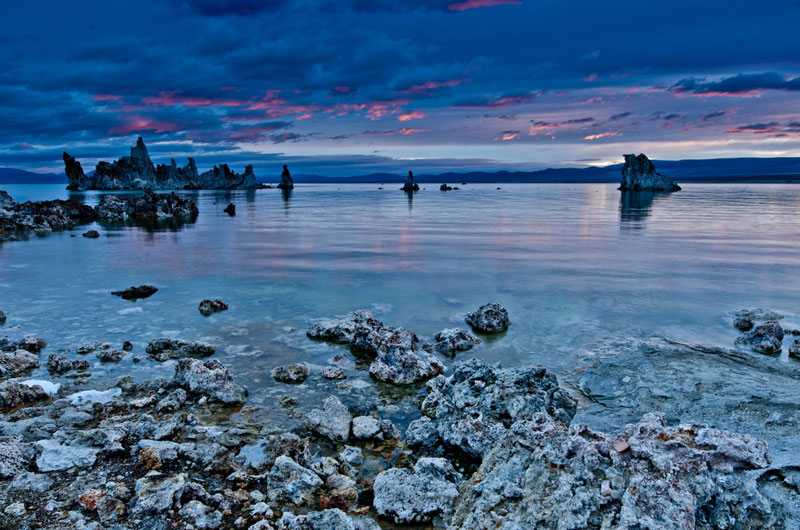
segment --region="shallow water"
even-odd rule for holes
[[[334,384],[313,376],[302,388],[273,383],[268,370],[279,364],[297,360],[322,365],[342,348],[308,341],[303,333],[314,319],[332,317],[365,307],[386,323],[406,327],[423,336],[463,323],[464,314],[491,300],[507,306],[513,323],[508,332],[459,357],[475,356],[509,365],[540,363],[562,376],[580,370],[584,352],[608,338],[666,336],[673,339],[730,347],[738,333],[731,327],[729,312],[741,307],[766,307],[786,314],[785,326],[798,327],[800,252],[800,185],[687,184],[679,194],[622,194],[612,185],[541,185],[469,185],[461,191],[440,192],[433,185],[411,197],[402,192],[370,185],[301,185],[288,197],[277,190],[222,192],[185,192],[199,203],[198,221],[176,230],[149,231],[138,227],[81,226],[74,230],[0,245],[0,307],[10,315],[3,332],[33,334],[49,341],[45,354],[101,340],[118,347],[127,339],[135,343],[134,353],[118,364],[101,364],[94,359],[87,388],[103,386],[125,374],[140,378],[171,374],[172,364],[149,361],[143,351],[148,340],[161,336],[206,340],[218,346],[216,355],[250,391],[252,404],[274,404],[276,396],[293,393],[300,399],[331,391]],[[59,186],[5,186],[16,201],[71,197],[96,204],[98,193],[70,194]],[[157,285],[160,291],[146,300],[131,302],[109,295],[110,291],[145,283]],[[221,298],[231,310],[206,318],[196,308],[202,298]],[[374,393],[366,369],[349,370],[350,380]],[[70,237],[92,228],[101,231],[101,239]],[[229,202],[236,202],[237,215],[231,218],[221,210]],[[392,390],[380,386],[379,395],[386,397]],[[796,362],[783,356],[775,362]],[[47,376],[41,367],[33,376]]]

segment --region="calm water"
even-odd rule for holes
[[[129,339],[143,362],[132,364],[130,355],[118,365],[94,365],[88,387],[101,386],[127,373],[139,378],[170,374],[173,367],[147,360],[143,350],[148,340],[161,336],[208,340],[218,346],[217,356],[251,392],[251,403],[271,403],[275,395],[326,392],[332,384],[315,378],[301,388],[275,384],[268,371],[278,364],[297,360],[321,365],[342,349],[306,340],[304,332],[313,319],[341,315],[359,308],[370,308],[383,322],[408,328],[423,336],[463,323],[463,314],[493,300],[508,308],[513,324],[506,334],[461,356],[475,356],[510,365],[538,362],[564,376],[579,368],[584,351],[609,338],[659,336],[730,347],[737,334],[730,324],[729,311],[744,307],[766,307],[788,314],[785,325],[798,325],[800,290],[800,185],[687,185],[679,194],[622,196],[613,185],[548,185],[467,186],[465,190],[443,193],[431,186],[411,198],[398,190],[373,186],[299,186],[287,199],[277,189],[252,192],[190,192],[201,212],[197,222],[173,231],[149,231],[134,227],[108,229],[98,225],[0,245],[0,307],[10,314],[5,333],[31,333],[49,340],[48,353],[100,340],[118,345]],[[99,194],[70,195],[59,186],[5,186],[16,200],[70,197],[96,204]],[[161,290],[149,299],[131,302],[109,295],[110,291],[144,283],[156,284]],[[196,309],[202,298],[219,298],[229,303],[230,310],[205,319]],[[103,235],[97,241],[73,236],[93,227]],[[350,370],[350,381],[370,381],[365,369]],[[231,218],[221,211],[230,200],[236,203],[238,216]]]

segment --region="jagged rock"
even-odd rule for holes
[[[222,513],[196,500],[191,500],[181,508],[179,513],[184,520],[192,524],[195,528],[202,529],[215,529],[220,527],[222,523]]]
[[[48,491],[54,483],[47,475],[28,472],[24,472],[15,474],[10,488],[15,491],[24,491],[40,493]],[[0,476],[3,476],[2,470],[0,470]]]
[[[215,353],[216,347],[208,343],[200,341],[187,341],[179,339],[159,338],[150,341],[146,348],[146,353],[153,359],[162,362],[173,358],[196,357],[206,357]]]
[[[120,291],[115,291],[111,292],[112,295],[120,297],[127,300],[133,300],[151,297],[159,289],[151,285],[142,285],[140,286],[133,286]]]
[[[49,371],[58,374],[65,373],[72,370],[85,370],[89,368],[89,364],[88,361],[80,360],[73,361],[61,354],[49,354],[46,366]]]
[[[795,338],[794,342],[788,347],[789,357],[800,358],[800,340],[799,338]]]
[[[313,500],[314,493],[323,486],[322,480],[312,471],[299,465],[287,456],[279,456],[275,461],[268,475],[268,490],[267,494],[270,501],[274,502],[281,501],[290,501],[297,505],[309,503]]]
[[[738,317],[734,319],[733,324],[737,329],[744,331],[748,331],[754,327],[754,323],[752,319],[748,317]]]
[[[408,177],[403,186],[402,191],[410,192],[417,191],[420,189],[418,184],[414,182],[412,170],[408,172]]]
[[[235,216],[236,214],[236,208],[235,204],[231,203],[229,203],[223,211],[229,215],[230,216]]]
[[[98,162],[93,175],[89,176],[85,175],[79,162],[67,153],[63,153],[65,169],[69,182],[68,189],[78,191],[94,189],[101,190],[179,189],[238,189],[259,187],[251,166],[246,166],[244,174],[235,174],[225,163],[199,175],[194,158],[189,158],[186,166],[179,168],[173,158],[169,165],[154,166],[141,136],[130,150],[130,156],[125,156],[114,162]]]
[[[330,396],[323,403],[323,409],[314,409],[307,414],[307,421],[310,428],[319,434],[327,437],[336,442],[346,442],[349,438],[352,416],[345,405],[335,396]]]
[[[741,309],[734,312],[734,315],[738,317],[748,318],[755,321],[780,320],[784,318],[784,316],[772,310],[759,308],[754,309]]]
[[[81,235],[85,238],[99,238],[100,236],[99,232],[95,230],[90,230],[86,232]]]
[[[355,480],[342,474],[334,473],[327,478],[325,484],[329,490],[331,495],[336,495],[346,500],[355,500],[358,495],[358,491]]]
[[[359,439],[365,439],[376,438],[382,434],[379,420],[370,416],[359,416],[352,419],[352,433],[354,438]]]
[[[369,328],[373,328],[382,326],[381,322],[373,318],[371,314],[364,310],[359,310],[349,314],[344,319],[326,320],[313,324],[307,332],[308,336],[313,339],[342,344],[352,344],[357,330],[362,327]]]
[[[0,376],[7,376],[17,374],[29,370],[38,366],[39,364],[37,356],[23,349],[19,349],[11,352],[0,351]]]
[[[106,349],[101,351],[96,354],[97,358],[102,362],[118,362],[125,356],[125,352],[121,350],[116,350]]]
[[[619,435],[611,436],[575,423],[569,427],[554,420],[543,412],[526,420],[515,422],[486,456],[473,478],[462,485],[450,529],[580,528],[669,529],[706,529],[768,527],[774,522],[769,503],[758,491],[756,477],[740,471],[763,468],[769,464],[766,443],[750,437],[694,425],[666,427],[661,416],[647,415],[637,424],[627,426]]]
[[[287,383],[302,383],[309,376],[309,369],[304,363],[294,363],[274,368],[271,372],[272,377],[277,381]]]
[[[492,333],[499,333],[507,330],[510,322],[507,310],[498,304],[494,303],[490,303],[481,306],[477,311],[467,314],[465,321],[477,331],[483,333],[491,334]]]
[[[232,375],[222,364],[215,360],[205,361],[188,358],[178,360],[173,381],[178,385],[187,388],[192,392],[204,395],[227,404],[239,404],[244,403],[247,393],[245,389],[234,383]]]
[[[46,340],[29,335],[25,337],[22,341],[17,344],[19,348],[27,351],[33,353],[39,353],[47,344]]]
[[[193,222],[199,214],[196,204],[190,199],[183,198],[175,193],[163,194],[156,194],[149,190],[145,190],[144,196],[129,198],[123,198],[112,195],[104,195],[96,208],[96,212],[100,219],[107,221],[124,221],[148,223],[153,223],[170,221],[179,223],[186,222]]]
[[[734,343],[748,346],[755,351],[764,354],[769,354],[780,353],[784,336],[784,332],[778,321],[771,320],[763,323],[757,326],[753,329],[745,333],[736,339]]]
[[[137,480],[135,486],[135,495],[132,510],[133,515],[160,514],[170,510],[175,502],[179,500],[181,495],[187,487],[186,475],[182,473],[169,476],[155,473],[144,476]]]
[[[54,439],[38,440],[33,444],[40,448],[41,452],[36,459],[36,463],[38,470],[42,472],[61,471],[75,467],[86,468],[93,466],[95,462],[100,449],[81,445],[74,445],[62,443]]]
[[[622,177],[619,189],[625,191],[679,191],[681,188],[669,177],[661,174],[657,172],[654,165],[645,154],[640,154],[637,156],[633,154],[624,155],[625,162],[622,171]]]
[[[210,316],[211,314],[223,311],[228,310],[228,305],[224,302],[220,300],[215,300],[205,299],[200,302],[198,308],[199,312],[204,316]]]
[[[46,232],[57,230],[72,229],[77,223],[88,223],[98,218],[94,209],[89,206],[71,201],[59,200],[16,203],[5,191],[0,191],[0,236],[29,231]]]
[[[282,189],[293,189],[293,181],[290,173],[286,164],[285,166],[284,164],[283,169],[281,176],[281,180],[277,187],[277,188]]]
[[[453,502],[458,495],[457,484],[462,478],[453,468],[449,461],[442,458],[420,458],[412,470],[397,468],[393,468],[378,474],[373,484],[374,496],[373,505],[379,514],[390,517],[397,523],[417,523],[429,521],[436,516],[442,516],[446,521],[452,510]]]
[[[51,396],[39,385],[27,385],[14,382],[5,382],[0,385],[0,410],[14,408],[21,405],[30,404],[47,399]]]
[[[168,412],[174,412],[180,409],[181,406],[186,402],[187,396],[186,392],[182,389],[176,389],[168,394],[165,398],[161,399],[156,407],[155,411],[161,413]]]
[[[7,317],[5,312],[1,310],[0,311],[0,325],[4,325],[6,323]]]
[[[428,351],[433,351],[450,356],[454,356],[457,352],[469,350],[482,341],[472,333],[466,329],[456,328],[451,328],[442,330],[434,335],[434,343],[429,343],[422,346]]]
[[[316,511],[301,515],[294,515],[287,511],[283,513],[277,524],[278,530],[380,530],[380,526],[371,519],[363,516],[349,516],[339,508],[333,508],[320,511]],[[271,527],[259,527],[253,526],[248,530],[271,530]]]
[[[8,479],[20,476],[29,465],[35,453],[32,449],[31,445],[23,442],[17,437],[11,437],[9,438],[0,438],[0,479]]]
[[[575,401],[559,387],[556,377],[542,367],[531,367],[516,369],[501,369],[500,364],[490,365],[476,358],[468,361],[456,363],[451,377],[440,376],[428,382],[428,394],[422,405],[423,412],[433,419],[437,434],[447,444],[476,457],[484,455],[496,441],[507,435],[508,427],[515,421],[526,419],[543,410],[561,421],[569,423],[576,411]]]
[[[346,379],[346,375],[341,367],[335,366],[328,366],[323,369],[322,374],[324,378],[329,379]]]

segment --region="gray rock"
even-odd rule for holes
[[[382,438],[382,434],[379,420],[369,416],[358,416],[353,418],[352,423],[352,433],[354,438],[359,439]]]
[[[772,310],[760,308],[754,309],[740,309],[734,312],[734,316],[745,318],[756,321],[779,320],[783,319],[784,316]]]
[[[423,412],[432,418],[437,433],[444,442],[478,458],[486,453],[494,443],[507,435],[508,427],[515,421],[530,418],[535,414],[543,411],[564,422],[569,422],[575,414],[576,406],[575,401],[559,387],[556,377],[540,366],[516,369],[501,369],[499,365],[490,365],[474,358],[468,361],[456,363],[451,377],[440,376],[428,383],[428,394],[422,405]]]
[[[13,375],[33,369],[39,365],[38,357],[30,352],[23,349],[19,349],[11,352],[5,351],[0,351],[0,376],[8,376]]]
[[[780,353],[782,348],[782,341],[784,337],[784,332],[778,321],[773,320],[760,324],[753,329],[743,334],[734,341],[737,344],[749,346],[754,351],[765,354],[771,354]]]
[[[118,291],[112,291],[111,294],[127,300],[134,300],[148,298],[158,291],[157,287],[150,285],[142,285],[140,286],[134,286]]]
[[[789,357],[800,358],[800,338],[795,338],[792,344],[788,347]]]
[[[39,385],[26,385],[10,381],[0,383],[0,410],[14,408],[23,405],[30,404],[47,399],[51,396]]]
[[[6,323],[7,317],[5,312],[1,310],[0,311],[0,325],[4,325]]]
[[[393,468],[378,474],[373,484],[374,496],[373,505],[379,514],[390,517],[397,523],[417,523],[429,521],[440,515],[446,522],[452,510],[453,504],[458,494],[457,483],[461,477],[447,460],[439,458],[420,458],[413,470]]]
[[[169,359],[189,357],[206,357],[215,353],[215,346],[205,342],[199,341],[185,341],[180,339],[158,338],[150,341],[145,350],[152,359],[163,362]]]
[[[619,189],[625,191],[679,191],[681,188],[669,177],[661,174],[657,172],[654,165],[645,154],[636,155],[627,153],[624,157],[625,162],[622,169],[622,176]]]
[[[85,238],[91,238],[89,239],[99,238],[100,236],[99,232],[95,230],[90,230],[86,232],[81,235]]]
[[[31,447],[28,443],[23,443],[18,437],[0,438],[0,478],[7,479],[21,475],[29,465],[32,458]]]
[[[342,368],[337,366],[328,366],[323,369],[322,374],[324,378],[329,379],[335,379],[339,380],[342,379],[346,379],[346,376]]]
[[[192,524],[195,528],[204,529],[215,529],[220,527],[222,523],[222,513],[196,500],[191,500],[181,508],[179,513],[184,520]]]
[[[10,504],[4,508],[3,512],[8,515],[14,517],[20,517],[24,516],[27,512],[24,502],[16,502]]]
[[[310,512],[304,515],[295,515],[285,511],[277,524],[280,530],[356,530],[369,528],[370,530],[375,527],[368,527],[358,526],[356,518],[352,518],[339,509],[335,508],[321,511]]]
[[[0,237],[18,232],[35,231],[39,233],[46,233],[56,230],[72,229],[76,223],[82,223],[94,221],[98,216],[92,207],[73,201],[58,200],[17,203],[6,192],[0,192],[0,233]]]
[[[376,350],[377,358],[370,364],[369,371],[372,376],[382,381],[397,384],[411,384],[428,379],[444,372],[444,365],[434,356],[423,349],[416,335],[409,331],[402,328],[384,327],[379,330],[375,330],[356,338],[356,344],[366,345],[367,351],[372,349]]]
[[[97,358],[102,362],[117,362],[121,361],[125,354],[125,352],[121,350],[111,349],[102,350],[96,354]]]
[[[159,401],[159,402],[155,409],[157,413],[171,412],[175,412],[186,402],[187,396],[186,392],[182,389],[176,389],[168,394],[166,397]]]
[[[312,502],[314,493],[323,486],[322,480],[312,471],[299,465],[287,456],[279,456],[275,461],[268,475],[268,487],[267,496],[271,502],[293,502],[296,506]]]
[[[758,491],[756,476],[742,471],[768,466],[767,446],[763,441],[714,429],[691,425],[667,427],[660,416],[647,415],[637,424],[627,426],[619,435],[611,436],[577,424],[568,427],[542,413],[536,417],[514,423],[505,439],[499,441],[486,456],[473,478],[462,486],[450,529],[587,528],[717,529],[724,528],[771,527],[774,522],[769,503]]]
[[[472,333],[466,329],[458,328],[449,328],[441,331],[434,335],[434,343],[425,344],[424,348],[428,351],[433,351],[450,356],[454,356],[457,352],[469,350],[482,341]]]
[[[99,218],[104,221],[109,222],[144,223],[150,224],[157,223],[170,223],[177,224],[195,221],[199,212],[195,203],[174,193],[164,194],[156,194],[149,190],[145,190],[144,196],[125,198],[106,194],[95,209]]]
[[[371,314],[364,310],[359,310],[347,315],[344,319],[328,320],[323,321],[313,324],[307,332],[308,336],[313,339],[342,344],[352,344],[357,330],[362,327],[373,328],[382,326],[381,322],[373,318]]]
[[[349,439],[352,417],[347,408],[336,396],[330,396],[323,403],[322,409],[314,409],[308,413],[306,417],[309,428],[321,435],[329,438],[335,442],[345,442]]]
[[[137,480],[135,484],[135,496],[133,500],[132,513],[138,516],[149,514],[161,514],[171,509],[174,503],[179,500],[181,495],[187,487],[186,475],[182,473],[169,476],[153,472]]]
[[[427,417],[423,417],[411,422],[408,427],[405,434],[406,442],[412,448],[426,447],[427,449],[431,449],[438,445],[440,438],[437,428],[437,423]]]
[[[35,441],[34,445],[40,448],[41,452],[36,459],[37,468],[42,472],[61,471],[75,467],[84,468],[89,468],[93,466],[95,462],[100,449],[86,446],[65,444],[53,439]]]
[[[339,452],[338,458],[342,464],[354,467],[361,466],[364,462],[363,452],[360,448],[346,445]]]
[[[16,491],[27,491],[41,493],[48,491],[54,482],[46,475],[28,472],[16,474],[11,484],[11,490]]]
[[[228,310],[228,305],[224,302],[220,300],[215,300],[205,299],[200,302],[198,308],[199,312],[204,316],[210,316],[211,314],[223,311]]]
[[[309,376],[309,369],[304,363],[294,363],[292,364],[284,365],[274,368],[271,372],[272,377],[277,381],[285,383],[301,383]]]
[[[205,361],[188,358],[178,360],[173,380],[177,385],[187,388],[192,392],[203,395],[227,404],[239,404],[244,403],[247,393],[245,389],[234,383],[232,375],[222,364],[215,360]]]
[[[754,323],[752,319],[748,317],[738,317],[734,319],[733,324],[737,329],[744,331],[748,331],[754,327]]]
[[[58,374],[65,373],[72,370],[85,370],[89,368],[89,362],[84,360],[79,360],[73,361],[64,355],[60,354],[49,354],[46,366],[49,371]]]
[[[358,495],[358,490],[356,486],[356,481],[349,477],[341,474],[335,473],[328,477],[325,483],[330,492],[331,495],[336,495],[346,500],[355,500]]]
[[[507,310],[498,304],[494,303],[488,303],[480,307],[477,311],[467,314],[465,321],[478,332],[489,334],[498,333],[506,331],[510,323],[509,316]]]

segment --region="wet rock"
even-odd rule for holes
[[[149,297],[159,290],[157,288],[151,285],[143,285],[137,286],[130,287],[121,291],[113,291],[111,294],[127,300],[135,300]]]
[[[313,324],[307,332],[308,336],[313,339],[342,344],[353,344],[355,332],[361,328],[373,329],[372,328],[382,327],[382,323],[376,319],[368,312],[364,310],[359,310],[349,314],[343,319],[326,320]]]
[[[420,188],[418,184],[414,182],[413,178],[413,174],[410,170],[408,173],[408,177],[403,186],[402,191],[408,192],[419,191]]]
[[[143,196],[138,197],[126,198],[110,195],[104,195],[96,208],[97,216],[103,221],[114,222],[152,223],[167,222],[181,223],[186,222],[193,222],[199,214],[196,204],[190,199],[186,199],[174,193],[164,194],[156,194],[151,191],[146,190]]]
[[[494,443],[507,435],[508,427],[515,421],[530,418],[535,414],[543,411],[560,420],[569,423],[576,411],[575,401],[559,387],[556,377],[542,367],[529,367],[517,369],[501,369],[500,365],[490,365],[475,358],[468,361],[456,363],[451,377],[440,376],[428,383],[428,394],[422,405],[423,412],[431,417],[440,438],[446,443],[476,457],[484,455]]]
[[[427,417],[423,417],[411,422],[408,427],[405,434],[406,443],[413,448],[425,448],[424,453],[431,452],[440,440],[439,434],[437,429],[437,425],[434,421]]]
[[[191,357],[206,357],[215,353],[215,346],[205,342],[199,341],[185,341],[180,339],[158,338],[149,342],[145,350],[152,359],[163,362],[169,359]]]
[[[366,439],[381,437],[382,439],[382,434],[379,420],[369,416],[359,416],[352,419],[352,433],[354,438],[359,439]]]
[[[424,347],[427,351],[434,351],[445,355],[454,356],[457,352],[469,350],[482,341],[472,333],[466,329],[456,328],[451,328],[440,331],[434,335],[434,343],[425,344]]]
[[[44,339],[38,338],[31,336],[26,336],[18,345],[19,349],[25,350],[32,353],[39,353],[42,349],[46,347],[47,343]]]
[[[755,321],[780,320],[784,318],[784,316],[772,310],[760,308],[754,309],[740,309],[734,312],[734,315],[738,317],[748,318]]]
[[[5,312],[1,310],[0,311],[0,325],[4,325],[6,323],[7,317]]]
[[[99,238],[100,236],[99,232],[95,230],[90,230],[86,232],[81,235],[85,238]]]
[[[490,303],[482,306],[476,311],[468,314],[465,319],[468,324],[473,327],[476,331],[489,334],[506,331],[510,323],[507,310],[498,304],[494,303]]]
[[[155,409],[157,413],[173,412],[177,411],[187,401],[187,393],[182,389],[176,389],[168,394],[166,397],[159,401]]]
[[[128,352],[132,350],[133,348],[133,344],[129,341],[125,341],[122,346],[123,351]]]
[[[235,204],[231,203],[229,203],[223,211],[229,215],[230,216],[235,216],[236,214],[236,208]]]
[[[794,342],[788,347],[789,357],[800,358],[800,339],[796,338],[795,338]]]
[[[749,437],[694,425],[666,427],[661,416],[647,415],[637,424],[627,426],[619,435],[611,436],[574,423],[570,428],[542,413],[535,417],[514,423],[507,434],[486,456],[476,474],[462,486],[450,527],[458,529],[575,528],[657,528],[661,529],[770,527],[773,522],[769,504],[757,489],[756,476],[742,471],[763,468],[769,464],[766,443]],[[613,446],[624,440],[630,448],[619,453]]]
[[[20,232],[33,231],[45,233],[57,230],[71,229],[78,223],[84,223],[94,221],[97,217],[96,212],[89,206],[71,201],[58,200],[17,203],[5,192],[0,191],[0,237]]]
[[[654,165],[645,154],[641,154],[637,155],[633,154],[627,154],[623,156],[625,161],[622,170],[622,176],[619,190],[628,191],[679,191],[681,188],[669,177],[661,174],[657,172]]]
[[[229,306],[224,302],[220,300],[215,300],[205,299],[201,301],[198,307],[199,312],[204,316],[210,316],[211,314],[227,310]]]
[[[125,352],[121,350],[112,350],[102,350],[96,354],[98,359],[102,362],[118,362],[125,356]]]
[[[454,501],[458,495],[457,483],[461,476],[455,471],[449,461],[441,458],[421,458],[412,470],[397,468],[393,468],[378,474],[373,484],[374,496],[373,505],[379,514],[390,517],[397,523],[417,523],[429,521],[439,515],[446,521],[452,510]]]
[[[46,366],[49,371],[56,374],[65,373],[72,370],[85,370],[89,368],[89,364],[88,361],[80,360],[73,361],[61,354],[49,354]]]
[[[182,473],[169,476],[153,472],[137,480],[135,484],[135,495],[132,508],[132,513],[138,516],[148,514],[162,514],[171,509],[173,505],[180,497],[187,487],[186,475]]]
[[[245,389],[234,383],[232,375],[222,364],[215,360],[204,361],[188,358],[178,360],[173,381],[178,385],[187,388],[192,392],[204,395],[211,399],[217,400],[227,404],[239,404],[244,403],[247,393]]]
[[[277,187],[277,188],[285,190],[289,190],[293,189],[293,181],[290,173],[286,164],[285,166],[284,164],[283,169],[281,176],[281,180]]]
[[[735,343],[748,346],[754,351],[765,354],[781,353],[782,345],[784,333],[778,321],[767,321],[757,326],[753,329],[745,333],[736,339]]]
[[[454,188],[443,183],[440,187],[440,191],[450,191],[454,189]]]
[[[277,381],[285,383],[291,383],[295,384],[302,383],[309,376],[309,369],[304,363],[295,363],[276,367],[271,372],[272,377]]]
[[[220,527],[222,523],[222,512],[215,510],[196,500],[191,500],[180,509],[180,515],[183,519],[191,524],[196,528],[203,529],[215,529]]]
[[[275,461],[268,475],[268,487],[267,496],[271,502],[292,502],[297,505],[306,504],[312,502],[315,492],[323,486],[322,480],[312,471],[301,466],[288,457],[280,455]]]
[[[10,504],[4,508],[3,512],[8,515],[14,517],[20,517],[24,516],[27,512],[24,502],[16,502]]]
[[[748,331],[754,327],[754,323],[752,319],[748,317],[738,317],[734,319],[733,324],[737,329],[744,331]]]
[[[346,379],[346,375],[341,367],[335,366],[328,366],[323,369],[322,374],[324,378],[329,379],[335,379],[337,380]]]
[[[27,385],[14,382],[0,383],[0,409],[11,409],[23,405],[35,403],[50,398],[49,394],[39,385]]]
[[[352,417],[347,408],[336,396],[330,396],[323,403],[322,409],[314,409],[307,414],[307,420],[309,428],[321,435],[329,438],[335,442],[345,442],[349,439]]]
[[[79,354],[83,355],[88,354],[94,352],[98,350],[110,348],[110,344],[101,342],[94,342],[94,343],[80,347],[75,351]]]
[[[8,376],[17,374],[34,368],[39,365],[38,357],[31,352],[21,349],[9,352],[5,351],[0,351],[0,376]]]

